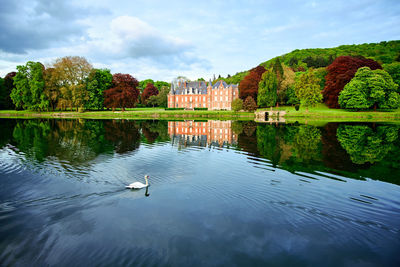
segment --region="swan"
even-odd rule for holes
[[[144,176],[146,183],[147,184],[140,183],[142,182],[135,182],[130,184],[126,186],[125,187],[125,188],[134,189],[139,189],[144,188],[149,186],[148,180],[149,176],[147,175]]]

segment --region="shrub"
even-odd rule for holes
[[[165,108],[165,110],[184,110],[184,108]]]
[[[194,110],[208,110],[208,108],[195,107]]]
[[[237,112],[243,109],[243,100],[239,98],[233,100],[231,106],[233,111],[234,110],[236,112]]]
[[[257,109],[257,105],[254,99],[250,96],[248,96],[245,100],[243,104],[243,108],[247,111],[252,112],[256,110]]]

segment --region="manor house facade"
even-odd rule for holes
[[[233,84],[228,85],[225,81],[219,81],[214,85],[212,85],[211,81],[207,84],[203,81],[190,82],[184,81],[180,81],[171,84],[171,89],[168,95],[168,108],[183,108],[187,109],[202,108],[208,108],[208,110],[231,110],[231,104],[233,100],[239,97],[238,86]]]

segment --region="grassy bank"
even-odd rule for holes
[[[254,120],[254,113],[248,112],[240,112],[236,113],[232,111],[205,111],[201,110],[197,111],[175,110],[166,110],[158,108],[137,108],[133,109],[129,109],[125,111],[88,111],[80,113],[72,111],[38,112],[23,110],[24,111],[6,110],[0,110],[0,118],[76,118],[99,119],[118,119],[123,118],[130,119],[128,118],[149,119],[166,119],[170,120],[177,119],[203,119],[201,118],[209,119],[228,120],[232,119],[239,120]]]
[[[345,110],[341,109],[330,109],[325,104],[320,104],[315,107],[311,108],[307,111],[305,108],[301,107],[299,111],[296,111],[294,107],[290,106],[284,106],[272,109],[275,111],[286,111],[285,120],[289,122],[296,121],[302,122],[303,121],[317,120],[318,121],[333,121],[337,122],[344,121],[400,121],[400,109],[393,111],[357,111],[359,112]],[[263,110],[269,111],[271,108],[267,108],[263,109],[259,109],[258,111]]]

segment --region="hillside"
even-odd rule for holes
[[[400,61],[400,40],[384,42],[377,43],[368,43],[356,45],[344,45],[332,48],[297,49],[289,53],[279,56],[281,62],[297,71],[307,70],[310,67],[325,67],[331,63],[336,57],[347,55],[352,56],[361,56],[373,59],[382,64],[388,64],[396,61]],[[228,78],[223,78],[228,84],[231,83],[238,84],[248,73],[248,71],[242,71]],[[271,59],[259,64],[265,67],[270,67],[277,57]]]

